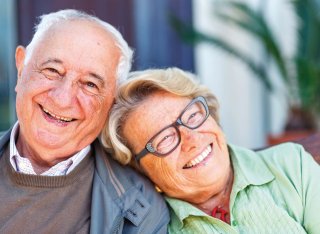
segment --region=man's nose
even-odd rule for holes
[[[178,129],[180,130],[181,138],[181,150],[185,152],[188,152],[196,148],[199,142],[199,136],[200,136],[196,129],[194,130],[188,128],[183,126],[182,126]]]
[[[76,99],[76,95],[78,87],[77,83],[74,82],[70,79],[65,78],[65,79],[58,81],[56,85],[49,91],[48,95],[53,101],[56,105],[62,108],[64,107],[68,107],[74,104],[74,103]]]

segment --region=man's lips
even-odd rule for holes
[[[184,167],[183,168],[183,169],[187,169],[192,168],[200,164],[200,163],[205,161],[210,153],[212,152],[212,144],[208,145],[204,151],[195,158],[186,163]]]
[[[45,114],[52,119],[56,120],[60,122],[65,122],[67,123],[72,121],[75,120],[75,119],[67,117],[61,116],[58,115],[48,110],[42,106],[40,104],[40,107]]]

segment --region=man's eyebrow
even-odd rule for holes
[[[44,62],[40,64],[41,66],[45,65],[49,63],[57,63],[62,64],[63,62],[61,60],[53,58],[50,58]]]
[[[93,72],[89,72],[89,75],[96,79],[98,79],[99,83],[100,82],[103,86],[105,82],[105,79],[101,76]],[[43,66],[49,63],[55,63],[62,64],[64,63],[60,60],[55,58],[49,58],[49,59],[42,63],[41,62],[41,66]]]

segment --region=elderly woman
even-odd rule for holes
[[[205,87],[197,83],[193,75],[175,68],[163,70],[149,70],[132,73],[131,77],[120,87],[116,103],[111,112],[108,124],[102,134],[102,141],[106,148],[112,149],[115,158],[123,164],[130,164],[138,169],[153,181],[157,190],[162,190],[171,211],[170,233],[320,233],[320,221],[318,213],[320,209],[320,168],[311,157],[301,146],[294,144],[283,144],[260,152],[256,152],[226,143],[226,139],[219,125],[218,114],[218,104],[214,95]]]

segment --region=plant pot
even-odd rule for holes
[[[289,112],[285,127],[285,131],[316,131],[318,123],[314,114],[311,110],[303,109],[299,107],[295,106],[294,106],[289,109]]]
[[[273,136],[275,135],[269,135],[267,140],[269,145],[273,145],[285,142],[294,141],[307,137],[313,134],[317,131],[317,122],[315,116],[311,111],[307,110],[297,107],[291,107],[289,111],[289,113],[285,127],[283,133],[279,135]]]
[[[274,145],[286,142],[296,141],[302,139],[311,135],[315,133],[315,131],[311,130],[292,130],[290,131],[286,131],[279,135],[269,135],[267,139],[268,146],[269,145]]]

